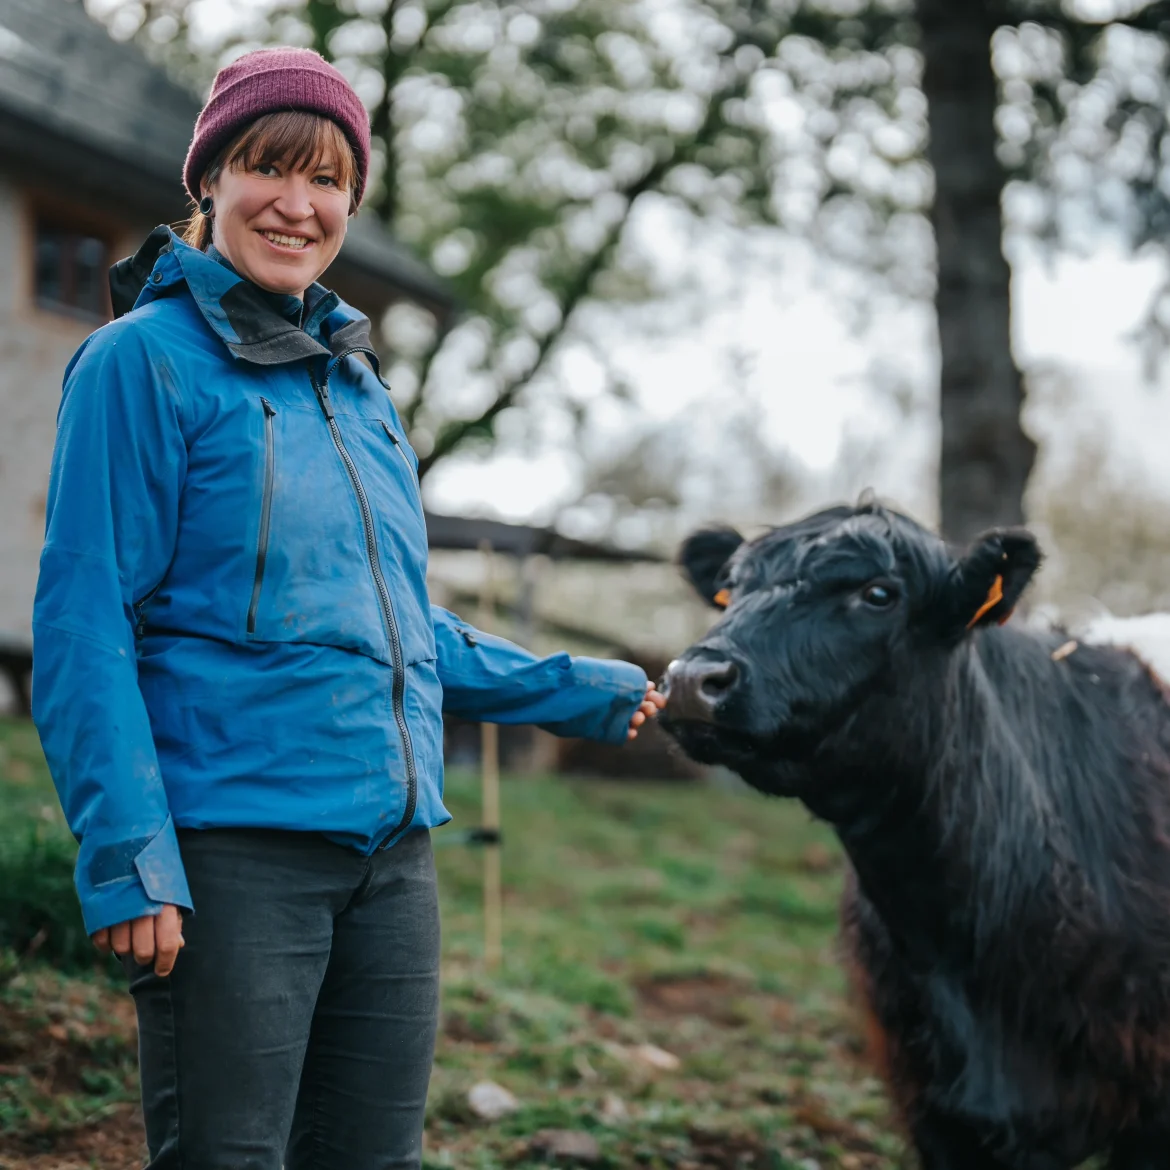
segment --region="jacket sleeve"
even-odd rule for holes
[[[645,696],[647,677],[641,668],[627,662],[557,654],[542,659],[504,639],[480,632],[443,608],[432,606],[444,711],[475,721],[511,724],[534,724],[559,736],[588,738],[613,743],[625,742],[630,719]]]
[[[67,368],[48,491],[46,529],[33,617],[34,655],[33,714],[66,818],[80,845],[75,876],[87,932],[156,912],[167,902],[191,909],[191,901],[159,768],[148,715],[137,682],[134,605],[160,584],[172,558],[186,457],[176,385],[163,357],[149,353],[129,320],[106,327],[88,340]]]

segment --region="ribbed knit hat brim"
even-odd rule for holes
[[[272,48],[248,52],[218,72],[209,97],[197,120],[184,167],[184,184],[193,201],[200,201],[200,180],[219,152],[253,121],[266,114],[287,110],[303,110],[329,118],[341,128],[353,149],[357,171],[354,205],[360,204],[366,185],[370,154],[370,125],[367,110],[342,74],[314,51],[300,48]]]

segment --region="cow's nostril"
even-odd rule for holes
[[[701,690],[705,695],[715,699],[722,698],[734,685],[738,677],[738,669],[733,662],[725,662],[711,665],[703,674],[701,680]]]
[[[684,657],[670,664],[664,676],[663,691],[667,700],[664,714],[669,720],[711,722],[727,695],[737,684],[740,674],[739,668],[730,660],[714,660],[704,657]]]

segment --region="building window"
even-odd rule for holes
[[[103,239],[38,221],[36,230],[35,295],[38,304],[43,307],[76,315],[104,320],[109,318],[108,287],[109,247]]]

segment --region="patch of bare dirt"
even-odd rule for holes
[[[141,1117],[137,1108],[128,1105],[119,1108],[101,1121],[92,1125],[60,1134],[10,1139],[0,1135],[0,1170],[91,1170],[94,1166],[106,1170],[139,1170],[146,1162],[146,1151]]]
[[[137,1109],[129,1101],[136,1095],[134,1010],[131,1000],[96,983],[65,981],[45,971],[18,975],[0,1002],[0,1106],[7,1132],[0,1132],[0,1170],[69,1170],[96,1167],[106,1170],[130,1170],[144,1163],[143,1132]]]
[[[757,1136],[751,1133],[719,1132],[692,1128],[687,1134],[694,1156],[686,1161],[696,1170],[754,1170],[774,1165],[772,1154],[765,1143]]]
[[[701,1017],[724,1028],[741,1026],[747,1018],[740,1004],[743,998],[753,993],[749,985],[725,975],[707,974],[677,976],[659,976],[636,981],[635,987],[642,1010],[650,1019],[671,1020],[689,1016]]]

